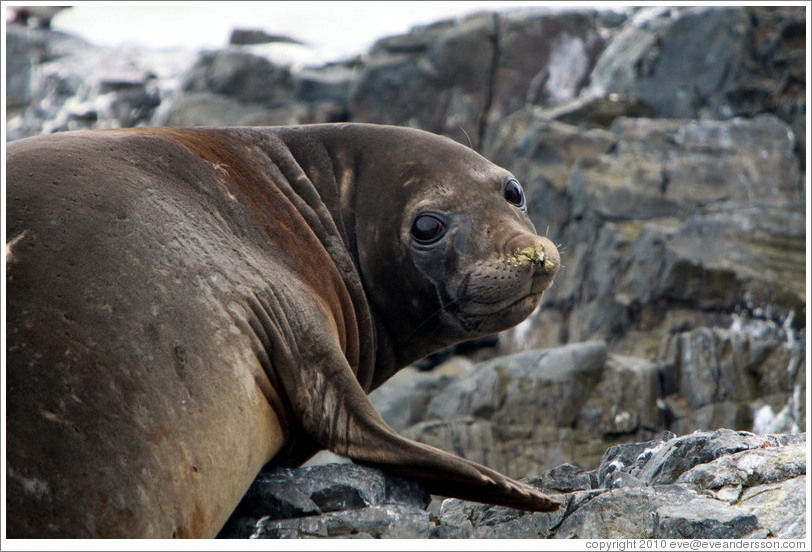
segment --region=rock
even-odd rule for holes
[[[571,428],[577,426],[580,409],[599,380],[606,358],[606,349],[601,343],[584,343],[543,351],[530,351],[477,364],[474,369],[433,395],[426,409],[424,421],[403,431],[404,435],[453,452],[514,476],[536,476],[547,467],[568,461],[579,463],[587,458],[598,459],[603,450],[593,450],[593,438],[580,440],[581,434]]]
[[[806,514],[808,486],[807,476],[803,475],[777,483],[757,486],[744,489],[738,503],[739,507],[742,511],[756,515],[759,521],[759,529],[753,533],[753,537],[772,537],[784,539],[807,539],[806,524]]]
[[[715,491],[718,497],[727,494],[724,490],[732,486],[740,491],[745,487],[753,487],[787,480],[806,474],[806,443],[801,444],[748,450],[719,457],[707,463],[703,463],[681,474],[675,482],[692,484],[700,488]],[[737,495],[733,500],[741,498]]]
[[[263,44],[279,42],[297,44],[303,44],[299,41],[285,35],[269,34],[262,30],[256,29],[233,29],[230,35],[229,44],[238,45],[242,45]]]
[[[80,129],[143,126],[149,123],[158,106],[175,85],[175,76],[183,72],[192,59],[188,52],[181,51],[149,52],[129,48],[113,49],[97,47],[77,37],[63,33],[39,29],[24,29],[11,25],[7,34],[9,45],[9,63],[17,68],[7,76],[12,102],[7,112],[7,140],[14,140],[37,134]]]
[[[185,76],[182,89],[187,92],[208,92],[225,96],[247,103],[257,103],[269,108],[280,107],[292,102],[294,87],[292,75],[289,68],[277,65],[262,57],[245,52],[234,50],[218,50],[202,53],[196,63]]]
[[[564,500],[565,504],[559,511],[551,513],[532,513],[503,507],[471,503],[455,499],[448,499],[443,502],[438,519],[439,524],[434,534],[434,538],[484,538],[493,539],[516,538],[549,538],[554,527],[561,523],[565,511],[569,511],[573,502],[578,502],[573,495],[555,497]]]
[[[726,119],[737,116],[751,117],[761,113],[774,113],[792,126],[801,146],[796,152],[801,163],[805,163],[805,128],[801,128],[805,77],[802,58],[805,17],[801,11],[791,9],[775,10],[763,7],[691,8],[660,7],[638,11],[611,39],[598,60],[584,94],[602,97],[612,93],[636,95],[657,110],[660,117]]]
[[[530,205],[540,205],[529,212],[536,225],[563,244],[564,267],[556,285],[545,293],[541,310],[531,320],[500,336],[505,352],[566,342],[604,339],[615,353],[653,358],[663,335],[680,327],[731,326],[741,315],[782,324],[789,319],[799,326],[805,307],[805,243],[802,180],[794,158],[792,134],[784,123],[767,114],[751,120],[690,121],[617,118],[608,133],[598,129],[585,130],[546,120],[534,110],[507,117],[489,145],[496,162],[510,165],[525,187]]]
[[[655,363],[639,358],[609,355],[603,370],[601,380],[590,393],[579,414],[584,431],[610,439],[614,436],[634,434],[642,438],[644,430],[655,431],[667,427],[670,421],[660,404],[662,368]]]
[[[739,432],[724,429],[713,432],[696,432],[678,439],[672,439],[655,448],[640,469],[633,474],[641,480],[651,485],[676,483],[683,474],[699,464],[707,464],[718,458],[746,450],[777,445],[776,441],[766,436],[759,436],[746,432]]]
[[[370,393],[369,398],[386,423],[398,432],[425,419],[427,407],[431,399],[457,378],[470,371],[474,365],[465,357],[454,357],[429,372],[423,372],[411,367],[407,367],[396,374],[382,386]]]
[[[661,116],[679,118],[698,118],[707,110],[716,115],[721,108],[724,90],[729,86],[730,72],[740,66],[747,26],[747,13],[741,8],[711,9],[673,9],[664,7],[653,10],[642,10],[634,15],[606,47],[594,68],[587,94],[601,96],[611,93],[636,94],[659,111]]]
[[[457,24],[447,21],[414,30],[408,35],[382,39],[374,45],[351,92],[349,107],[352,121],[413,126],[449,136],[461,142],[466,142],[466,132],[474,144],[478,138],[479,126],[487,106],[487,93],[494,53],[493,38],[496,28],[493,14],[480,14],[466,18]]]
[[[488,107],[488,126],[528,105],[555,106],[575,99],[586,85],[597,58],[604,46],[604,41],[601,37],[605,21],[599,12],[591,10],[551,12],[544,10],[514,10],[495,15],[497,30],[495,45],[496,51],[493,90],[493,96]]]
[[[31,82],[31,73],[34,60],[33,45],[27,36],[27,32],[14,25],[9,25],[7,29],[5,46],[6,69],[5,95],[7,110],[13,110],[22,108],[28,105],[32,99]]]
[[[429,536],[428,514],[425,509],[429,502],[429,496],[421,486],[414,482],[385,474],[378,469],[350,464],[329,464],[292,470],[284,469],[261,473],[255,480],[220,534],[218,538],[243,538],[252,534],[265,538],[297,538],[309,536],[348,536],[366,532],[375,537],[402,538],[404,534]]]
[[[476,14],[458,21],[446,21],[412,30],[410,34],[382,39],[372,49],[351,96],[350,109],[352,120],[414,126],[447,136],[476,148],[482,143],[488,125],[523,106],[547,102],[556,103],[575,98],[585,83],[602,44],[596,12],[577,12],[555,13],[544,10],[522,10],[513,12]]]
[[[261,56],[237,50],[218,50],[201,54],[195,64],[184,76],[180,91],[169,96],[153,119],[152,126],[217,126],[240,125],[257,126],[306,124],[339,122],[347,120],[347,105],[350,83],[356,71],[346,65],[335,64],[318,69],[295,69],[274,63]]]
[[[591,96],[585,95],[556,106],[544,108],[539,107],[534,110],[540,120],[556,121],[587,128],[592,127],[609,128],[615,120],[622,117],[631,118],[653,118],[656,114],[656,110],[636,96],[609,94],[605,96]]]
[[[428,538],[434,529],[427,512],[413,508],[397,506],[374,506],[362,509],[335,512],[316,517],[292,519],[275,520],[264,518],[258,521],[256,532],[252,538],[394,538],[398,539],[409,538]]]
[[[566,504],[562,509],[552,514],[537,514],[449,499],[442,503],[438,534],[468,538],[727,538],[805,538],[805,518],[806,450],[805,435],[758,436],[750,433],[722,430],[715,432],[700,432],[680,437],[668,434],[649,442],[619,445],[606,451],[598,469],[593,472],[582,472],[569,465],[549,470],[531,482],[548,492],[554,489],[573,489],[560,497]],[[739,490],[726,498],[719,490],[732,485]],[[624,475],[635,484],[613,485],[621,480],[618,475]],[[445,526],[458,527],[456,533]]]
[[[799,369],[805,363],[805,352],[800,343],[787,343],[786,335],[777,328],[766,326],[770,331],[764,330],[758,335],[748,332],[703,328],[666,337],[661,345],[657,360],[664,383],[662,399],[673,421],[671,429],[679,433],[699,427],[741,427],[766,432],[767,426],[774,432],[797,432],[805,425],[805,371]],[[773,415],[773,408],[782,412],[780,417]]]
[[[770,426],[781,432],[795,433],[805,430],[805,392],[804,351],[800,343],[788,344],[784,330],[768,324],[734,330],[701,328],[664,337],[659,354],[654,360],[610,354],[602,343],[584,343],[514,354],[470,365],[452,377],[445,366],[439,373],[407,370],[371,394],[385,419],[404,435],[447,450],[515,476],[537,476],[549,467],[568,462],[582,469],[594,468],[608,445],[648,441],[664,432],[689,433],[693,430],[726,426],[765,434]],[[609,484],[604,473],[598,474],[605,487],[646,484],[633,479],[640,474],[633,472]]]
[[[297,112],[286,107],[271,109],[255,103],[245,103],[231,97],[205,92],[191,92],[182,94],[178,94],[164,102],[152,121],[157,126],[174,126],[179,127],[202,126],[225,126],[231,124],[253,126],[294,124],[298,122]]]

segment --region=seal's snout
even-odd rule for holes
[[[558,270],[560,261],[558,251],[556,247],[549,239],[535,235],[531,244],[516,249],[510,259],[514,263],[518,265],[528,263],[541,272],[553,277]]]
[[[539,244],[538,245],[525,248],[516,252],[513,257],[519,262],[528,262],[541,268],[547,268],[548,258],[546,251],[543,245]]]

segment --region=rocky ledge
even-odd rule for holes
[[[535,513],[453,499],[444,499],[438,508],[430,508],[430,496],[416,483],[388,475],[375,468],[341,463],[266,472],[259,476],[219,536],[223,538],[684,538],[770,538],[801,539],[806,537],[806,435],[757,435],[747,432],[723,429],[712,432],[697,432],[679,437],[667,432],[653,441],[613,446],[604,453],[597,470],[585,471],[566,463],[525,481],[559,498],[564,506],[555,513]]]

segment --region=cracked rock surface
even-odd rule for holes
[[[674,538],[769,538],[800,539],[806,537],[806,435],[762,435],[724,429],[694,433],[678,437],[668,433],[648,442],[618,445],[606,451],[597,470],[585,471],[566,463],[525,481],[561,499],[563,507],[554,513],[535,513],[453,499],[444,499],[437,513],[429,510],[429,495],[416,483],[384,474],[375,468],[343,463],[265,473],[257,479],[220,538]]]

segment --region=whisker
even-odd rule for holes
[[[468,141],[469,145],[469,148],[473,150],[474,149],[470,137],[463,127],[461,125],[459,128],[461,131],[465,136]]]

